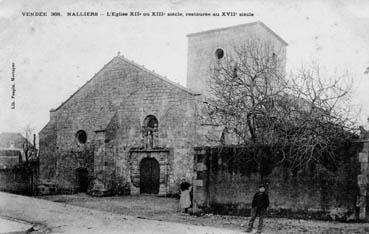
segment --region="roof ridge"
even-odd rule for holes
[[[179,84],[172,81],[167,78],[156,73],[146,68],[142,65],[140,65],[136,63],[132,60],[130,60],[121,55],[118,55],[114,57],[107,63],[96,73],[95,73],[93,77],[87,81],[70,96],[56,108],[52,110],[57,111],[63,106],[72,98],[84,87],[89,83],[99,74],[114,60],[118,58],[143,70],[166,82],[179,88],[193,95],[200,95],[200,93],[197,93]]]
[[[195,36],[203,34],[216,32],[223,31],[227,30],[241,27],[250,26],[258,24],[262,26],[268,31],[274,35],[278,39],[283,43],[286,45],[288,45],[289,44],[276,33],[261,21],[256,21],[254,22],[253,22],[241,24],[225,27],[212,29],[198,32],[188,34],[185,36],[190,37]]]
[[[172,81],[165,76],[163,76],[157,73],[153,70],[150,70],[144,66],[137,63],[132,60],[130,60],[121,55],[116,56],[118,57],[124,61],[129,63],[135,66],[140,69],[141,69],[158,78],[185,91],[193,95],[200,95],[200,93],[194,91],[180,84],[173,81]]]
[[[89,83],[100,73],[117,57],[113,57],[113,59],[112,59],[107,63],[96,73],[92,76],[92,78],[87,81],[79,88],[69,97],[58,106],[58,107],[52,110],[56,111],[58,110],[65,104],[74,96],[84,87]]]
[[[270,28],[261,21],[258,21],[258,23],[268,30],[268,31],[278,38],[278,39],[286,45],[288,45],[288,43],[276,33]]]

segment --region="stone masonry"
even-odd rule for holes
[[[233,54],[233,50],[239,46],[242,46],[247,39],[267,42],[274,46],[275,52],[283,61],[281,68],[284,72],[285,68],[286,49],[287,43],[260,21],[253,23],[238,25],[232,27],[216,29],[187,35],[188,39],[188,58],[187,87],[191,89],[209,95],[209,81],[212,65],[216,63],[217,59],[216,54],[216,49],[222,49],[225,57]]]
[[[369,204],[368,201],[368,188],[369,165],[368,161],[369,149],[369,142],[365,141],[364,143],[363,141],[363,147],[362,152],[360,152],[358,156],[358,160],[360,164],[360,173],[357,178],[358,187],[359,189],[359,193],[357,198],[357,202],[356,206],[358,207],[359,211],[359,218],[363,220],[368,218],[367,217],[367,208]]]
[[[40,152],[41,168],[41,179],[54,179],[60,187],[73,188],[78,187],[78,182],[74,171],[81,167],[88,169],[91,179],[97,178],[108,185],[116,179],[132,184],[129,164],[138,164],[129,160],[137,160],[136,157],[131,157],[131,148],[143,149],[142,138],[142,126],[146,116],[153,115],[158,119],[158,148],[164,148],[171,152],[170,157],[172,171],[168,172],[168,187],[164,190],[173,193],[177,191],[177,185],[180,177],[192,178],[192,148],[195,144],[197,123],[195,116],[198,100],[198,95],[163,78],[118,55],[68,100],[55,110],[51,110],[51,120],[40,133],[41,144],[42,148]],[[87,133],[87,141],[82,144],[76,138],[76,134],[80,129]],[[138,190],[132,187],[132,191]]]
[[[56,183],[60,191],[75,191],[82,188],[87,179],[92,184],[103,185],[105,190],[113,190],[121,185],[128,186],[132,195],[142,191],[140,178],[144,178],[140,169],[143,159],[151,158],[153,164],[150,172],[156,175],[155,165],[159,164],[158,190],[160,195],[178,193],[179,180],[184,176],[189,182],[195,177],[193,163],[194,146],[210,146],[219,144],[222,128],[209,123],[206,106],[208,73],[209,64],[214,61],[214,51],[220,47],[224,49],[225,55],[231,51],[231,43],[241,44],[244,38],[255,36],[271,40],[283,49],[279,50],[284,59],[286,44],[281,38],[260,22],[189,35],[188,74],[187,82],[189,89],[173,82],[119,55],[115,57],[60,106],[50,111],[50,120],[40,132],[40,182]]]

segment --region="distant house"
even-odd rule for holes
[[[19,133],[8,132],[6,133],[0,133],[0,169],[10,168],[22,162],[26,161],[26,153],[29,159],[36,156],[36,151],[33,145],[23,136]]]
[[[23,194],[32,194],[34,190],[34,185],[38,175],[38,167],[37,150],[34,145],[29,142],[26,138],[19,133],[0,133],[0,191],[5,191]]]
[[[14,148],[23,149],[23,145],[26,143],[31,144],[26,138],[19,133],[10,132],[6,132],[4,133],[0,133],[0,148]]]

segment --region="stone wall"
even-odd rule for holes
[[[48,180],[55,179],[56,172],[57,154],[57,144],[56,140],[57,135],[56,128],[56,121],[53,109],[50,113],[50,120],[44,128],[40,131],[39,136],[39,150],[40,172],[40,180]]]
[[[107,190],[118,182],[131,183],[130,156],[130,149],[135,148],[140,149],[144,147],[142,129],[146,117],[153,114],[159,122],[156,147],[170,149],[172,155],[170,161],[172,169],[168,177],[168,193],[177,193],[179,181],[182,176],[192,180],[193,166],[192,161],[193,147],[198,145],[204,141],[204,137],[198,136],[204,133],[198,120],[198,110],[202,104],[201,98],[196,94],[124,58],[118,56],[110,62],[68,100],[55,110],[51,111],[50,121],[40,133],[40,155],[42,178],[55,181],[59,187],[72,190],[79,186],[76,176],[76,170],[82,167],[87,169],[92,180],[96,179],[105,184]],[[84,144],[77,140],[76,134],[80,129],[87,133],[87,140]]]
[[[368,161],[369,149],[369,142],[367,141],[363,141],[363,147],[361,151],[358,156],[358,160],[360,164],[360,172],[357,177],[357,183],[359,191],[357,198],[357,203],[356,205],[359,211],[359,218],[364,220],[369,218],[368,212],[369,206],[369,198],[368,194],[369,186],[368,187],[369,179],[369,165]]]
[[[119,69],[122,63],[117,56],[106,65],[90,80],[80,89],[76,92],[60,106],[50,112],[50,121],[40,133],[40,162],[41,180],[51,180],[58,184],[59,187],[64,187],[68,189],[73,189],[78,186],[76,178],[76,170],[80,167],[86,167],[93,176],[93,153],[96,130],[104,129],[115,113],[115,109],[118,105],[125,91],[123,81],[127,75],[124,69]],[[87,135],[87,142],[84,144],[80,144],[75,137],[78,130],[84,130]]]
[[[0,191],[4,191],[9,192],[23,194],[32,194],[32,184],[31,182],[32,174],[30,174],[21,169],[9,168],[7,169],[0,169]]]
[[[36,185],[37,179],[39,175],[38,174],[39,163],[36,159],[28,162],[20,163],[13,167],[12,168],[0,169],[0,191],[4,191],[13,193],[29,195],[33,195],[36,190]]]
[[[257,165],[251,161],[245,162],[242,156],[238,158],[232,157],[232,150],[228,151],[226,146],[221,154],[218,147],[200,147],[195,149],[194,166],[196,173],[194,183],[195,206],[209,208],[217,212],[229,214],[248,214],[250,209],[253,196],[261,182],[266,184],[270,199],[271,214],[279,215],[288,214],[300,217],[312,217],[324,219],[339,219],[344,220],[357,218],[356,207],[357,197],[357,178],[359,171],[358,157],[361,145],[355,144],[347,151],[342,162],[337,167],[336,172],[330,172],[320,168],[313,168],[295,171],[280,166],[264,169],[268,174],[261,176]],[[364,161],[362,152],[359,160]],[[359,183],[364,184],[360,179],[359,174]],[[368,191],[366,187],[361,190]],[[367,200],[365,196],[361,201]]]
[[[130,174],[131,190],[131,194],[134,195],[140,194],[140,165],[141,161],[145,158],[154,158],[159,164],[160,175],[159,178],[159,195],[165,195],[169,194],[170,188],[169,178],[173,175],[173,152],[167,149],[145,150],[132,149],[130,152],[130,156],[129,160],[130,162],[129,166]]]
[[[172,169],[168,175],[168,193],[177,193],[179,181],[181,177],[187,177],[190,181],[193,172],[192,163],[192,148],[197,144],[196,139],[198,124],[196,120],[196,109],[199,104],[196,96],[169,83],[160,79],[155,78],[152,74],[140,71],[137,75],[141,78],[130,84],[131,92],[121,104],[117,112],[117,119],[113,119],[107,128],[106,158],[108,160],[115,159],[116,171],[120,177],[131,179],[132,170],[127,166],[134,162],[129,161],[130,151],[133,148],[141,149],[145,147],[142,132],[145,118],[150,115],[155,116],[158,121],[157,141],[156,149],[165,148],[171,150],[170,165]],[[136,187],[131,189],[136,192]]]

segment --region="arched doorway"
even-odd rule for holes
[[[140,193],[157,194],[159,193],[160,173],[160,169],[159,164],[157,160],[153,158],[146,158],[141,161],[140,166]]]
[[[76,172],[78,187],[78,191],[81,192],[87,192],[89,184],[88,174],[88,170],[85,168],[77,168]]]

